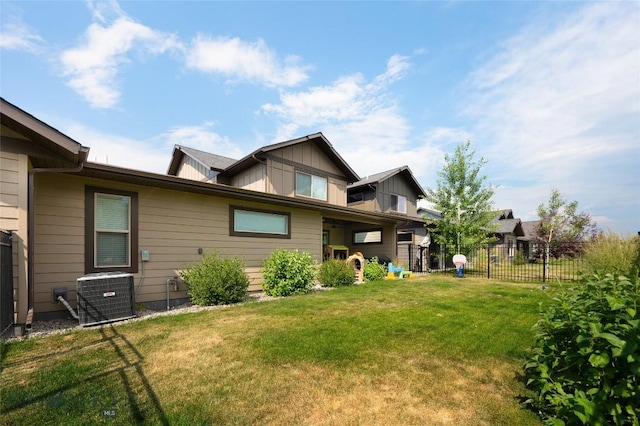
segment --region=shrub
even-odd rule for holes
[[[541,414],[548,424],[626,424],[637,425],[640,420],[637,403],[640,399],[640,284],[637,276],[630,279],[609,274],[601,278],[597,276],[583,280],[582,286],[562,292],[536,323],[537,335],[532,357],[524,366],[528,378],[527,385],[536,395],[528,401]]]
[[[263,263],[263,280],[262,287],[266,294],[272,296],[286,296],[294,294],[303,294],[309,292],[313,286],[314,272],[314,263],[310,254],[306,252],[301,252],[297,250],[293,251],[282,249],[276,249]]]
[[[603,273],[607,273],[629,275],[637,275],[640,268],[640,237],[629,237],[625,238],[611,231],[607,233],[601,233],[593,240],[588,242],[585,246],[583,252],[583,268],[585,274]]]
[[[244,271],[244,263],[241,259],[221,257],[217,252],[204,254],[201,262],[180,272],[180,275],[188,287],[187,292],[193,304],[202,305],[213,305],[235,303],[244,300],[250,280]]]
[[[383,264],[379,263],[379,259],[377,257],[373,257],[373,258],[366,262],[364,268],[363,273],[365,281],[383,280],[387,273],[385,266]]]
[[[512,261],[512,265],[518,266],[527,264],[528,262],[527,258],[524,255],[521,251],[516,251],[516,253]]]
[[[330,287],[348,286],[353,284],[355,280],[355,275],[354,270],[348,263],[343,260],[335,259],[329,259],[322,264],[319,269],[318,278],[321,284]]]

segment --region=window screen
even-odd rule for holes
[[[299,195],[321,200],[327,201],[327,180],[326,178],[309,174],[300,172],[296,172],[296,194]]]
[[[353,237],[353,243],[356,244],[379,243],[383,242],[382,241],[382,230],[371,230],[369,231],[358,231],[354,232]]]
[[[117,195],[95,193],[95,266],[99,267],[114,266],[126,266],[130,264],[130,209],[131,201],[130,197]]]

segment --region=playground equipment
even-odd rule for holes
[[[347,258],[347,263],[354,268],[355,277],[356,283],[360,283],[364,282],[364,275],[363,277],[365,261],[364,257],[361,252],[355,252]]]
[[[387,274],[387,279],[396,279],[396,277],[400,279],[407,278],[411,277],[412,271],[405,271],[404,268],[394,266],[392,262],[389,262],[387,268],[388,273]]]
[[[463,268],[464,266],[467,262],[466,256],[465,256],[461,254],[457,254],[453,256],[453,262],[457,269],[457,277],[462,279],[463,275]]]
[[[323,249],[323,256],[324,260],[335,259],[347,260],[349,256],[349,250],[347,246],[341,245],[325,245]]]

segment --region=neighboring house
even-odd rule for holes
[[[493,233],[496,238],[494,251],[494,255],[500,256],[498,260],[512,260],[516,253],[517,245],[517,240],[525,235],[523,229],[521,220],[514,217],[511,209],[506,209],[497,212],[495,217],[490,223],[497,226]]]
[[[427,240],[427,232],[423,215],[438,217],[438,213],[427,209],[418,209],[417,202],[419,198],[426,196],[425,191],[415,178],[408,165],[369,176],[348,186],[348,206],[366,211],[377,212],[389,212],[406,216],[406,221],[398,228],[398,236],[397,261],[401,262],[414,271],[426,271],[429,267],[429,254]]]
[[[538,239],[537,232],[540,225],[540,219],[535,221],[525,221],[521,222],[524,235],[517,238],[518,249],[527,259],[531,260],[535,258],[537,249]]]
[[[84,275],[97,272],[118,271],[134,274],[137,302],[162,303],[169,297],[173,306],[187,298],[184,284],[175,290],[166,284],[179,270],[200,260],[203,252],[216,250],[225,255],[242,257],[251,280],[249,291],[260,289],[262,261],[276,248],[307,250],[319,262],[323,256],[323,244],[342,245],[350,252],[360,251],[367,257],[396,255],[397,226],[405,221],[404,215],[356,210],[346,205],[346,185],[359,179],[320,133],[263,148],[225,168],[218,167],[215,183],[88,162],[88,149],[0,97],[2,123],[0,135],[0,174],[2,184],[0,229],[14,231],[14,285],[16,297],[16,325],[28,322],[28,312],[40,318],[59,316],[66,309],[53,298],[53,288],[68,288],[68,301],[74,304],[76,280]],[[175,174],[185,167],[187,152],[182,146],[178,153],[174,149]],[[149,260],[142,261],[142,250]]]
[[[349,206],[361,210],[376,212],[391,212],[405,215],[411,218],[417,217],[417,202],[420,197],[427,195],[415,178],[408,166],[404,166],[372,175],[348,185],[347,190],[348,195],[347,200]]]

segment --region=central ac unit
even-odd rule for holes
[[[107,273],[89,274],[77,279],[77,293],[78,315],[80,325],[85,326],[101,324],[135,317],[134,308],[134,283],[132,274],[117,273]]]

